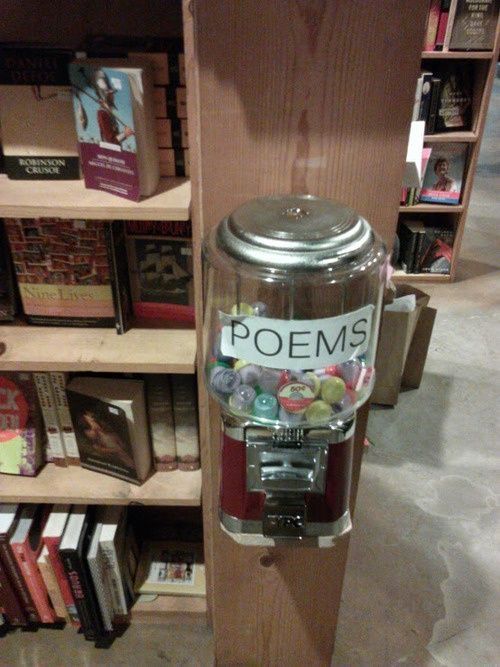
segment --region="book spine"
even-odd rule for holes
[[[27,624],[26,617],[5,569],[0,560],[0,612],[5,614],[10,624],[16,626],[23,626]]]
[[[48,556],[62,596],[71,624],[79,629],[80,625],[78,614],[70,585],[61,560],[58,547],[60,542],[59,538],[43,538],[44,543],[48,551]]]
[[[56,409],[55,400],[52,390],[49,374],[46,372],[34,372],[33,376],[45,427],[47,438],[47,445],[46,460],[61,466],[67,466],[62,436]]]
[[[443,51],[448,51],[450,43],[457,6],[457,0],[451,0],[449,10],[447,22],[445,35],[443,41]]]
[[[48,593],[48,595],[55,613],[56,621],[67,621],[69,618],[56,578],[50,563],[45,554],[42,552],[37,560],[37,564],[39,571]]]
[[[433,77],[431,84],[431,99],[429,108],[429,112],[425,130],[426,134],[434,134],[435,130],[438,109],[440,96],[441,81],[438,77]]]
[[[66,375],[62,372],[50,372],[50,378],[54,395],[56,408],[64,442],[67,459],[70,465],[80,465],[80,457],[75,433],[67,401],[66,392]]]
[[[158,118],[156,121],[156,127],[158,147],[159,149],[166,148],[173,148],[180,149],[189,147],[189,143],[187,125],[187,120],[174,118]]]
[[[112,611],[111,596],[106,585],[106,581],[104,575],[104,565],[103,560],[98,552],[95,558],[91,558],[87,557],[88,564],[102,619],[105,630],[109,632],[113,631],[112,616]]]
[[[131,327],[132,309],[132,300],[128,275],[128,268],[126,247],[125,226],[123,222],[118,221],[114,221],[107,224],[105,228],[106,234],[106,241],[113,299],[115,314],[115,326],[118,334],[124,334]]]
[[[418,235],[418,238],[414,255],[414,263],[412,273],[418,274],[421,273],[421,263],[423,258],[422,255],[422,251],[425,244],[425,239],[426,235],[424,231]]]
[[[440,14],[440,7],[441,3],[440,0],[432,0],[429,11],[427,27],[424,42],[424,51],[433,51],[435,46]]]
[[[11,581],[24,609],[27,618],[30,622],[37,623],[41,621],[30,593],[23,576],[22,572],[17,563],[9,543],[6,535],[0,535],[0,557]]]
[[[431,89],[432,73],[425,73],[423,76],[422,87],[422,91],[421,95],[419,112],[418,116],[418,120],[422,121],[426,121],[428,117],[429,113],[431,98]]]
[[[450,0],[441,0],[441,4],[440,15],[437,32],[435,50],[443,51],[444,40],[445,38],[448,20],[450,4]]]
[[[178,461],[179,470],[197,470],[200,466],[198,432],[195,383],[193,377],[176,375],[172,377],[172,393],[175,437]]]
[[[189,166],[189,149],[173,148],[161,148],[158,150],[159,156],[160,176],[165,177],[182,177],[189,176],[190,171]]]
[[[85,584],[82,564],[76,550],[64,550],[60,552],[63,565],[69,581],[83,632],[86,638],[91,640],[96,638],[98,633],[94,624],[93,614]]]
[[[412,121],[418,120],[418,114],[419,116],[421,97],[422,93],[423,79],[423,74],[418,77],[415,93],[414,104],[412,116]]]
[[[12,550],[30,593],[32,599],[42,623],[53,623],[56,619],[54,611],[49,602],[48,593],[40,573],[33,553],[25,543],[11,543]]]
[[[150,425],[154,464],[157,471],[165,471],[177,469],[177,457],[171,391],[170,384],[167,376],[148,376],[146,383],[147,408]]]
[[[99,552],[102,553],[105,575],[105,580],[111,593],[111,598],[114,615],[125,616],[128,611],[120,568],[114,544],[111,542],[99,542]]]

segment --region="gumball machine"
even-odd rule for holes
[[[221,527],[239,543],[264,546],[301,541],[321,546],[331,546],[336,538],[351,530],[349,499],[356,410],[369,398],[374,382],[374,364],[386,266],[386,248],[365,219],[353,210],[331,201],[308,195],[258,198],[241,206],[219,223],[206,238],[203,249],[205,290],[204,358],[207,389],[222,407],[220,514]]]

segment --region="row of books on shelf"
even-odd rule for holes
[[[118,333],[123,333],[131,327],[134,319],[157,322],[176,321],[191,327],[194,323],[193,270],[190,221],[117,221],[61,219],[53,218],[15,219],[0,220],[0,319],[12,320],[21,309],[30,323],[47,325],[82,326],[115,326]]]
[[[412,120],[425,121],[425,133],[430,134],[446,132],[467,131],[472,130],[473,70],[470,63],[465,62],[435,62],[432,67],[432,71],[422,71],[417,81],[413,111]]]
[[[48,179],[79,179],[82,171],[86,188],[97,189],[136,201],[155,192],[160,176],[189,176],[189,140],[188,136],[184,57],[182,40],[102,35],[88,36],[77,51],[34,44],[0,44],[0,113],[4,167],[8,178],[33,180]]]
[[[86,639],[97,642],[115,637],[123,631],[130,619],[130,611],[139,594],[205,596],[205,572],[201,542],[157,541],[139,544],[126,508],[113,506],[61,505],[30,505],[0,504],[0,621],[13,627],[46,624],[63,626],[68,623],[83,633]]]
[[[424,51],[488,51],[493,49],[500,4],[498,0],[431,0],[430,4],[426,31],[424,41]]]
[[[422,154],[422,187],[402,188],[400,202],[404,206],[412,206],[420,203],[454,205],[460,205],[468,150],[468,145],[464,143],[436,143],[424,147]]]
[[[412,274],[426,273],[435,274],[449,274],[451,269],[454,238],[455,233],[452,226],[441,223],[435,224],[418,219],[406,219],[399,222],[397,234],[399,243],[399,253],[398,262],[405,273]]]
[[[46,461],[61,466],[77,465],[140,485],[155,471],[199,469],[199,455],[196,388],[194,375],[150,375],[129,377],[105,375],[71,375],[60,372],[5,372],[0,375],[0,473],[35,477]]]

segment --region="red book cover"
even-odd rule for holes
[[[47,547],[49,559],[55,575],[67,610],[73,626],[79,628],[80,623],[70,585],[65,572],[59,553],[59,547],[70,510],[70,505],[54,505],[46,524],[42,536],[43,544]]]
[[[0,613],[4,614],[11,625],[26,625],[26,617],[5,570],[0,560]]]
[[[41,536],[47,513],[43,506],[28,505],[22,508],[17,527],[10,541],[12,551],[23,576],[42,623],[52,623],[56,621],[56,616],[49,600],[48,593],[37,565],[37,560],[43,547]]]
[[[436,37],[435,46],[436,50],[442,50],[443,48],[449,16],[449,12],[450,0],[442,0],[441,4],[441,8]]]
[[[432,0],[430,6],[427,27],[424,42],[424,51],[430,51],[434,50],[437,35],[440,16],[440,7],[441,3],[440,0]]]

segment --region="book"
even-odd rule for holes
[[[44,455],[45,433],[34,381],[31,373],[23,372],[2,372],[0,376],[0,473],[27,476],[35,476],[44,461]]]
[[[2,126],[2,138],[5,171],[10,179],[43,180],[59,180],[76,179],[80,178],[76,135],[72,114],[71,92],[67,66],[74,56],[73,51],[34,44],[1,44],[0,49],[0,122]]]
[[[171,390],[169,376],[156,374],[145,375],[147,408],[151,432],[152,445],[155,469],[160,472],[177,469],[177,459]]]
[[[80,623],[74,600],[69,582],[65,572],[59,552],[59,548],[66,525],[70,515],[71,506],[67,504],[55,504],[52,507],[42,534],[42,541],[47,551],[47,556],[57,581],[66,610],[69,619],[73,626],[79,628]]]
[[[194,543],[165,542],[146,542],[143,546],[136,579],[135,589],[138,594],[146,594],[175,595],[184,596],[205,596],[206,590],[205,568],[202,545]]]
[[[453,27],[454,27],[455,16],[457,7],[457,0],[451,0],[450,3],[446,28],[446,30],[443,42],[443,51],[448,51]]]
[[[421,97],[422,93],[423,79],[423,73],[421,73],[417,81],[415,92],[414,103],[412,115],[412,122],[417,121],[419,116]]]
[[[80,465],[80,458],[75,434],[67,401],[66,393],[67,373],[55,371],[51,371],[49,374],[53,391],[58,418],[64,443],[67,460],[70,465]]]
[[[175,148],[160,148],[159,151],[160,176],[165,177],[186,177],[190,175],[189,149]]]
[[[415,263],[415,273],[450,274],[453,251],[454,233],[453,229],[442,226],[424,225],[424,229],[416,252]]]
[[[181,86],[155,86],[153,92],[153,102],[155,118],[187,119],[187,92],[185,87]]]
[[[24,610],[28,622],[33,623],[37,623],[40,619],[23,575],[17,563],[10,545],[10,540],[17,526],[21,508],[19,504],[0,504],[0,560]]]
[[[70,76],[73,89],[74,110],[82,168],[86,187],[101,190],[135,201],[156,191],[159,179],[159,167],[154,108],[152,70],[148,63],[123,59],[111,60],[77,60],[70,64]]]
[[[500,3],[499,0],[483,0],[479,2],[468,0],[458,0],[449,46],[449,50],[471,50],[475,51],[490,50],[494,48],[496,26],[498,21]]]
[[[56,409],[52,386],[48,372],[35,372],[33,375],[39,402],[42,413],[47,438],[46,453],[46,462],[53,462],[57,465],[66,467],[67,463],[63,440]]]
[[[119,221],[110,221],[105,227],[108,256],[110,268],[111,280],[115,317],[115,327],[118,334],[123,334],[130,329],[133,312],[131,295],[128,274],[127,252],[125,232],[125,226],[123,222]]]
[[[55,613],[55,622],[64,622],[69,621],[69,616],[54,572],[50,561],[48,557],[48,550],[46,546],[43,546],[42,550],[37,560],[38,569],[40,573],[48,593],[49,598]]]
[[[24,312],[29,322],[35,324],[63,326],[115,326],[115,316],[103,221],[49,218],[31,219],[6,219],[5,224],[12,254]]]
[[[127,250],[130,286],[134,313],[137,317],[148,319],[172,320],[194,325],[194,290],[191,239],[185,236],[191,232],[191,222],[159,221],[128,221],[127,226]]]
[[[100,472],[115,476],[135,484],[141,484],[147,477],[150,471],[152,461],[150,439],[144,393],[144,383],[139,380],[82,376],[74,378],[67,386],[67,394],[70,411],[75,430],[82,466]]]
[[[57,619],[56,615],[49,598],[48,592],[37,565],[37,561],[43,548],[41,536],[48,513],[47,508],[43,505],[24,505],[21,509],[16,527],[9,541],[12,552],[29,591],[41,622],[46,623],[54,623]]]
[[[441,78],[433,76],[431,82],[431,97],[428,116],[426,123],[425,130],[425,134],[434,134],[435,131],[437,115],[440,97]]]
[[[197,470],[200,466],[197,409],[196,382],[193,375],[176,375],[171,376],[172,396],[173,406],[175,437],[179,470]]]
[[[111,595],[111,603],[115,620],[124,620],[127,616],[130,604],[122,575],[123,555],[125,547],[126,525],[127,515],[126,508],[117,506],[107,506],[102,508],[100,516],[102,527],[99,537],[99,552],[103,561],[104,578],[105,584]]]
[[[437,32],[435,46],[435,50],[443,51],[444,42],[448,23],[450,4],[452,0],[441,0],[440,15],[439,19]]]
[[[453,143],[435,143],[433,147],[433,151],[426,170],[420,196],[420,202],[458,205],[460,202],[467,153],[467,144]]]
[[[440,13],[441,0],[431,0],[428,17],[423,49],[425,51],[430,51],[434,50],[437,35]]]
[[[187,121],[186,119],[168,118],[156,118],[156,126],[157,140],[159,149],[164,148],[168,148],[185,149],[189,148],[189,141]]]
[[[434,74],[440,78],[439,100],[435,126],[435,132],[446,132],[471,129],[473,92],[472,85],[473,78],[471,63],[451,63],[439,63],[433,67]]]
[[[92,536],[87,554],[87,560],[93,583],[99,607],[104,628],[108,632],[113,632],[113,626],[112,619],[113,617],[113,610],[111,598],[111,592],[108,588],[105,578],[105,564],[102,552],[99,551],[99,541],[103,525],[99,516],[102,512],[103,508],[99,508],[97,512],[96,522],[93,531]]]
[[[17,312],[17,302],[16,285],[13,265],[7,238],[4,222],[0,220],[0,321],[13,321]]]
[[[87,640],[96,640],[103,636],[104,632],[96,596],[93,588],[92,579],[86,558],[94,524],[94,509],[84,505],[82,506],[74,506],[68,519],[59,548],[59,553],[69,581],[83,632]]]
[[[432,76],[433,76],[431,72],[426,71],[422,73],[422,87],[420,99],[420,105],[417,120],[420,121],[426,121],[428,117],[430,107],[431,97],[431,90]]]
[[[398,235],[400,242],[399,260],[402,268],[406,273],[415,273],[415,260],[416,250],[418,243],[419,236],[424,233],[424,223],[420,220],[404,220],[399,224],[398,231]]]
[[[15,590],[8,576],[7,572],[0,557],[0,613],[5,615],[9,624],[15,626],[23,626],[27,625],[26,615],[18,598]]]
[[[408,188],[420,186],[423,172],[422,169],[422,160],[425,125],[423,121],[412,121],[410,129],[406,158],[405,169],[403,177],[403,186]]]

